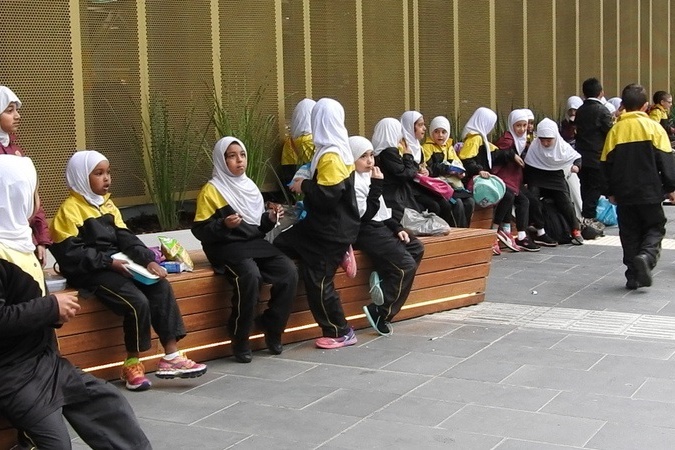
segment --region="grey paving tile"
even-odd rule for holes
[[[568,335],[568,333],[563,331],[531,328],[518,328],[509,333],[500,340],[500,344],[510,344],[525,347],[535,347],[549,349]]]
[[[440,375],[449,378],[458,378],[479,381],[499,382],[522,366],[521,364],[487,358],[480,354],[478,354],[459,363]]]
[[[607,372],[593,372],[581,370],[525,365],[500,382],[503,384],[569,391],[587,392],[608,395],[630,397],[645,382],[645,378],[640,376],[620,376]]]
[[[431,376],[381,370],[375,370],[347,367],[323,365],[304,373],[293,379],[296,386],[317,386],[329,389],[346,388],[356,388],[366,390],[376,390],[398,394],[405,394],[431,378]]]
[[[641,424],[658,427],[675,428],[675,408],[672,403],[666,403],[620,397],[606,396],[597,394],[576,392],[563,392],[542,408],[542,412],[588,418],[624,424]]]
[[[629,356],[656,358],[666,360],[675,354],[675,342],[653,341],[655,342],[641,341],[639,342],[625,339],[624,337],[609,337],[581,336],[569,335],[564,339],[557,343],[553,348],[571,351],[577,351]]]
[[[431,354],[425,354],[412,352],[399,359],[381,368],[391,371],[403,372],[428,375],[437,375],[442,373],[462,361],[462,358]]]
[[[340,388],[311,404],[304,409],[309,410],[313,410],[352,416],[363,418],[369,415],[397,399],[400,395],[381,391]]]
[[[418,336],[412,336],[400,337],[392,336],[392,339],[385,339],[377,340],[367,344],[367,348],[374,350],[393,350],[397,352],[415,352],[464,358],[472,355],[489,345],[489,342],[472,340],[458,339],[448,336],[435,336],[430,338]]]
[[[492,408],[476,405],[467,405],[440,425],[442,428],[457,429],[468,432],[483,433],[487,430],[490,434],[509,438],[536,441],[561,445],[582,446],[600,429],[604,422],[599,420],[586,419],[561,415],[497,408]]]
[[[536,411],[557,395],[559,391],[544,389],[505,385],[487,382],[439,377],[432,380],[411,392],[411,396],[428,398],[467,404],[472,403],[486,406],[503,407],[532,411]]]
[[[313,341],[304,342],[303,344],[285,351],[279,358],[289,360],[302,361],[312,363],[330,364],[366,368],[378,368],[399,358],[408,353],[409,350],[403,348],[389,347],[382,345],[377,345],[378,342],[396,339],[394,335],[390,338],[384,339],[377,339],[364,343],[360,343],[356,346],[329,350],[315,349]],[[363,332],[359,332],[360,339]]]
[[[400,398],[371,415],[370,419],[432,427],[436,426],[463,407],[464,403],[449,402],[437,399],[430,399],[408,395]]]
[[[669,301],[664,305],[665,306],[653,314],[657,315],[670,316],[675,316],[675,302],[673,301]]]
[[[549,444],[540,442],[528,441],[513,439],[507,439],[500,444],[493,450],[564,450],[583,449],[587,450],[592,447],[583,447]]]
[[[675,442],[675,430],[667,428],[661,428],[642,425],[619,424],[615,423],[607,423],[587,444],[588,447],[605,450],[633,450],[638,449],[661,450],[672,450]]]
[[[454,338],[468,340],[473,340],[491,342],[506,336],[518,327],[515,326],[491,324],[489,325],[465,325],[458,328],[450,333],[449,336]]]
[[[492,360],[507,361],[523,365],[527,364],[576,369],[587,370],[603,356],[597,353],[591,353],[575,351],[569,351],[556,348],[549,349],[525,347],[507,343],[497,342],[483,350],[478,355],[488,360]]]
[[[647,298],[644,291],[638,292],[629,292],[623,287],[624,281],[619,280],[618,284],[606,293],[604,297],[596,296],[591,303],[584,295],[576,296],[563,301],[557,306],[571,308],[590,309],[590,310],[623,312],[641,314],[656,314],[668,303],[667,300],[660,298]]]
[[[184,393],[222,377],[222,373],[207,371],[207,373],[200,377],[189,379],[182,379],[178,378],[172,379],[161,379],[156,377],[152,374],[148,374],[148,378],[152,383],[152,391],[159,391],[167,393],[180,394]],[[119,388],[122,393],[129,398],[137,397],[139,392],[133,392],[126,390],[123,383],[118,380],[116,380],[111,383]]]
[[[607,355],[595,365],[591,369],[591,371],[597,371],[613,373],[619,376],[640,376],[675,380],[675,360],[665,360],[627,356]]]
[[[138,418],[149,419],[175,423],[190,424],[212,413],[222,409],[235,402],[233,401],[224,401],[219,398],[207,398],[186,394],[178,395],[157,390],[152,390],[142,393],[132,393],[127,396],[132,407]]]
[[[258,357],[259,352],[255,352],[253,361],[249,364],[242,364],[237,362],[232,358],[224,358],[209,362],[209,372],[237,375],[270,380],[285,380],[316,366],[316,363],[309,363],[284,359],[277,357]]]
[[[675,380],[666,380],[659,378],[657,379],[653,378],[651,379],[647,379],[643,385],[642,384],[632,397],[636,399],[649,400],[664,402],[675,403]]]
[[[412,448],[425,449],[465,449],[484,450],[492,449],[501,439],[483,434],[471,434],[448,429],[434,428],[396,422],[388,422],[366,419],[330,441],[326,446],[337,446],[337,448],[364,448],[390,450],[394,448],[407,449]]]
[[[237,403],[231,407],[210,416],[194,425],[196,426],[231,431],[247,434],[259,434],[269,438],[280,439],[284,442],[293,441],[301,437],[301,441],[308,444],[319,445],[354,424],[359,419],[355,417],[312,410],[297,410],[247,403]]]
[[[246,438],[227,448],[227,449],[246,450],[275,449],[273,450],[308,450],[316,448],[315,444],[299,441],[283,440],[277,437],[273,438],[259,435],[251,435]]]
[[[436,315],[431,315],[394,323],[394,336],[398,337],[401,336],[414,336],[433,337],[446,335],[461,326],[461,325],[436,320]]]
[[[152,445],[156,449],[181,449],[196,448],[214,450],[222,450],[246,438],[248,433],[233,429],[225,431],[218,429],[211,429],[198,426],[184,426],[164,422],[147,420],[141,420],[141,425]]]
[[[241,401],[296,409],[304,407],[334,391],[338,388],[318,385],[305,385],[293,379],[281,382],[229,375],[220,379],[191,391],[189,395],[199,398],[219,399],[223,402],[223,406]]]

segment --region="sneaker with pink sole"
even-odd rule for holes
[[[207,367],[205,364],[197,363],[188,358],[183,354],[181,354],[170,361],[163,358],[159,361],[155,376],[162,379],[185,378],[193,378],[201,376],[207,371]]]
[[[144,365],[140,362],[137,363],[123,366],[122,369],[121,379],[125,384],[126,389],[132,391],[138,391],[138,392],[147,390],[153,385],[145,375]]]
[[[323,337],[316,339],[315,344],[316,347],[324,349],[335,349],[349,346],[353,345],[357,343],[357,338],[352,328],[346,335],[337,338],[329,337]]]

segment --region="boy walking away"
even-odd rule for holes
[[[672,107],[672,95],[664,91],[656,91],[653,96],[653,103],[654,103],[649,112],[649,117],[659,123],[665,130],[671,143],[675,140],[675,129],[672,124],[670,116],[670,111]]]
[[[608,182],[608,193],[610,201],[617,204],[617,212],[620,238],[623,250],[623,262],[626,266],[626,288],[631,290],[652,285],[652,271],[660,257],[661,244],[665,231],[666,220],[661,203],[665,191],[671,201],[675,201],[675,163],[667,134],[659,124],[649,118],[645,112],[648,106],[647,93],[643,86],[631,83],[622,91],[622,101],[626,110],[609,133],[601,156],[602,166]]]
[[[582,157],[582,167],[579,173],[582,202],[582,230],[587,239],[594,239],[602,234],[604,227],[595,217],[598,200],[604,189],[605,181],[600,166],[600,158],[607,133],[611,129],[613,120],[612,115],[600,100],[604,94],[601,83],[595,78],[589,78],[583,82],[582,88],[585,99],[584,103],[577,110],[575,119],[576,129],[576,142],[575,149]],[[587,232],[586,228],[591,228]]]

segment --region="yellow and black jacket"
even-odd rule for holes
[[[216,272],[221,273],[225,265],[231,262],[236,262],[246,258],[254,258],[271,256],[279,253],[270,243],[264,240],[265,234],[274,227],[274,223],[270,221],[268,213],[263,213],[260,226],[253,225],[243,222],[237,227],[232,229],[225,227],[223,219],[237,212],[228,203],[213,184],[207,183],[201,190],[197,198],[196,212],[192,232],[201,243],[206,256]]]
[[[50,249],[59,265],[59,269],[71,285],[78,287],[86,286],[88,275],[95,271],[110,269],[112,262],[111,254],[123,252],[135,262],[145,267],[154,260],[154,253],[145,246],[140,239],[128,230],[118,209],[107,195],[103,204],[98,208],[91,205],[79,194],[72,192],[59,208],[50,226],[50,230],[54,243]]]
[[[281,181],[285,184],[291,181],[298,167],[311,161],[313,157],[315,149],[311,133],[306,135],[302,135],[294,139],[289,136],[284,143],[281,158]]]
[[[482,137],[478,134],[468,134],[465,139],[459,156],[463,163],[466,170],[466,179],[469,180],[482,171],[490,171],[490,167],[488,163],[487,154]],[[489,142],[487,144],[491,152],[498,150],[498,147]]]
[[[657,105],[653,105],[649,112],[649,117],[660,124],[664,129],[668,135],[668,137],[671,141],[675,139],[675,134],[673,131],[673,127],[670,118],[669,112],[660,104],[655,104]]]
[[[623,113],[608,134],[600,160],[608,182],[608,195],[613,195],[619,204],[653,204],[662,202],[664,192],[671,192],[675,190],[675,162],[668,137],[661,125],[650,119],[645,112],[633,111]]]

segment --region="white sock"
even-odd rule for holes
[[[168,360],[172,360],[179,356],[179,352],[177,351],[169,354],[166,354],[163,358],[163,359]]]
[[[543,228],[537,230],[537,236],[543,236],[545,233],[545,229]]]
[[[517,235],[517,239],[522,241],[523,240],[526,238],[526,232],[524,231],[518,231]]]

